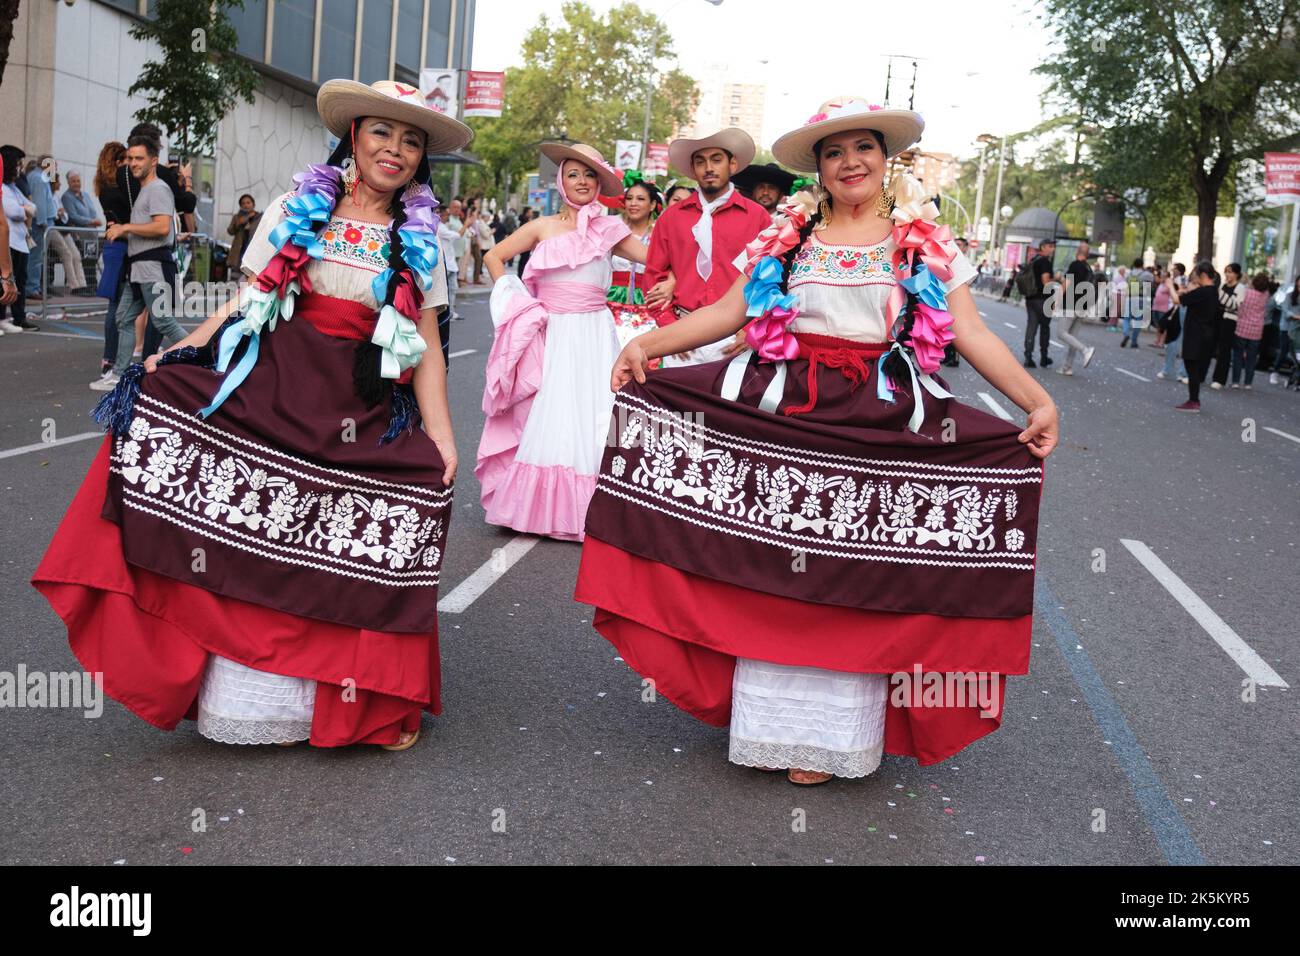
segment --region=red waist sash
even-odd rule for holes
[[[838,368],[854,389],[869,378],[870,370],[867,360],[875,359],[887,352],[892,344],[888,342],[872,343],[855,341],[832,336],[809,333],[793,333],[799,345],[798,357],[808,361],[807,376],[807,388],[809,399],[805,405],[786,407],[784,415],[802,414],[816,408],[818,393],[816,365],[820,364],[832,368]]]
[[[295,298],[293,318],[305,320],[321,333],[333,337],[358,341],[368,341],[372,339],[379,315],[365,304],[354,300],[338,298],[314,292],[300,294]],[[396,381],[403,384],[409,383],[413,375],[414,367],[404,371]]]

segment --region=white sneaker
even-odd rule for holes
[[[1275,373],[1270,373],[1269,380],[1269,385],[1276,385],[1280,384],[1279,376]]]
[[[1156,373],[1156,378],[1164,380],[1166,376],[1162,369]]]
[[[1246,384],[1242,386],[1244,390],[1253,390],[1253,385],[1251,384]]]
[[[1232,383],[1230,387],[1233,389],[1239,389],[1240,387],[1239,383]]]
[[[17,334],[25,331],[22,327],[17,325],[10,319],[6,319],[0,322],[0,329],[4,332]]]
[[[102,376],[89,384],[89,389],[97,391],[110,391],[114,389],[121,378],[110,370],[105,372]]]
[[[1096,350],[1095,347],[1088,347],[1084,349],[1083,358],[1083,367],[1087,368],[1093,358],[1094,354]]]
[[[1184,376],[1178,379],[1179,383],[1184,385],[1189,384],[1189,379]]]
[[[1216,381],[1211,383],[1210,387],[1214,390],[1222,390],[1223,386],[1222,384]]]

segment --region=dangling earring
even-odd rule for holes
[[[342,166],[343,170],[343,178],[344,191],[350,196],[354,194],[358,177],[356,164],[353,157],[349,156],[344,161]]]
[[[878,197],[877,212],[878,217],[885,219],[890,219],[894,207],[895,197],[893,193],[887,190],[887,185],[882,179],[882,186]]]
[[[413,179],[407,184],[403,192],[403,202],[410,201],[419,191],[422,186]]]
[[[832,217],[832,210],[828,196],[819,202],[818,208],[821,220],[823,226],[830,224]]]

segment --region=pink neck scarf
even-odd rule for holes
[[[589,221],[602,212],[603,208],[596,198],[599,194],[599,185],[591,200],[584,204],[577,204],[568,197],[564,187],[564,169],[566,164],[572,163],[585,169],[589,168],[575,160],[566,159],[561,162],[557,176],[557,189],[562,200],[569,207],[577,211],[575,232],[586,239]]]

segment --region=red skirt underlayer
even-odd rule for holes
[[[377,632],[303,617],[216,594],[125,562],[119,525],[101,517],[106,497],[110,440],[104,442],[32,580],[67,626],[72,651],[88,673],[102,672],[105,692],[152,725],[171,731],[183,719],[197,718],[197,697],[209,655],[214,653],[255,669],[318,681],[310,742],[323,747],[397,742],[400,732],[418,730],[421,711],[441,713],[438,631],[427,634]]]

